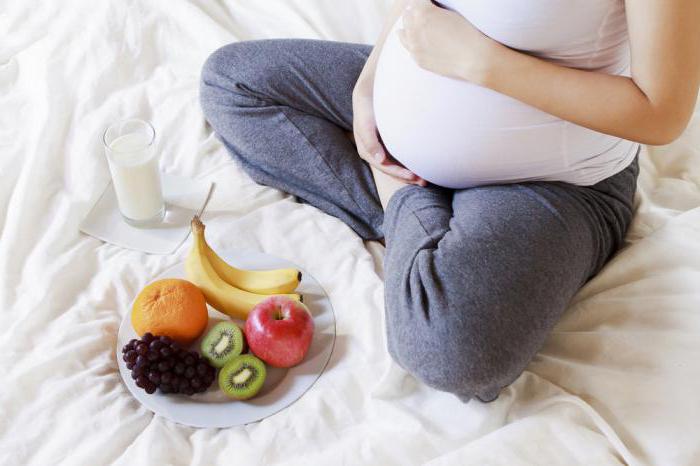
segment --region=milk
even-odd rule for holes
[[[155,155],[149,136],[143,133],[133,132],[116,137],[109,145],[107,151],[112,180],[120,210],[127,220],[137,223],[162,219],[164,211],[164,204],[158,166],[158,159]]]

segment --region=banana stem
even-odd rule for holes
[[[191,222],[191,226],[192,230],[195,234],[203,234],[204,232],[205,227],[203,223],[201,221],[198,215],[195,215],[192,220]]]

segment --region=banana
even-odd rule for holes
[[[253,307],[261,301],[269,297],[270,295],[252,293],[235,287],[224,281],[215,271],[206,254],[205,242],[203,240],[203,225],[196,216],[192,221],[193,239],[193,244],[185,263],[186,274],[189,280],[201,289],[208,303],[216,309],[236,319],[245,320]],[[302,297],[297,293],[280,295],[302,302]]]
[[[299,284],[302,275],[300,271],[294,268],[289,268],[269,270],[244,270],[233,267],[220,258],[216,253],[207,243],[205,238],[204,225],[196,216],[193,220],[193,234],[204,246],[205,253],[209,261],[216,272],[224,281],[240,289],[259,294],[284,294],[293,292]]]

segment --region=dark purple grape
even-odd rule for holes
[[[181,392],[184,393],[186,395],[190,396],[194,394],[195,392],[195,390],[191,387],[187,387]]]
[[[190,354],[188,354],[184,357],[183,361],[185,365],[190,366],[194,365],[196,361],[194,357]]]
[[[158,351],[163,345],[163,344],[160,340],[156,339],[154,339],[149,345],[149,349],[153,351]]]
[[[148,379],[145,375],[141,374],[136,379],[136,383],[139,387],[144,388],[147,383],[150,383]]]
[[[184,374],[186,378],[190,379],[195,376],[196,372],[195,368],[191,366],[189,366],[185,369],[185,373]]]
[[[149,351],[147,355],[146,356],[147,360],[151,362],[157,361],[159,359],[159,355],[157,351]]]
[[[142,355],[138,355],[136,359],[135,360],[135,364],[138,366],[142,366],[146,364],[147,363],[147,359],[146,357]]]
[[[137,352],[133,350],[129,350],[124,356],[124,360],[127,362],[135,362],[138,356]]]
[[[175,384],[171,384],[170,389],[170,393],[177,394],[180,392],[179,387],[179,386]]]
[[[169,361],[160,361],[157,366],[160,371],[164,372],[170,369],[170,366]]]
[[[190,384],[192,388],[197,389],[202,386],[202,383],[199,378],[198,378],[195,377],[190,380]]]
[[[153,383],[157,385],[161,382],[161,374],[158,372],[154,370],[150,370],[147,375],[148,379]]]
[[[163,394],[166,394],[171,392],[172,388],[169,384],[165,383],[161,383],[158,388],[160,389]]]
[[[149,382],[149,383],[145,385],[144,390],[145,388],[146,393],[151,394],[152,394],[156,391],[156,387],[157,388],[155,384]]]
[[[136,345],[136,350],[138,354],[143,355],[145,356],[148,352],[148,346],[146,343],[140,342],[140,343]]]
[[[203,376],[206,375],[208,371],[207,369],[207,365],[204,363],[200,362],[197,366],[196,371],[197,369],[197,373],[199,376]]]
[[[136,365],[133,369],[132,372],[138,375],[141,375],[147,372],[147,365],[144,365],[140,366]]]
[[[132,371],[131,374],[132,379],[136,380],[137,378],[140,374],[135,373],[137,372]]]
[[[173,377],[171,373],[169,372],[163,372],[161,375],[161,379],[162,383],[169,384],[171,381]]]
[[[160,349],[160,355],[165,358],[167,358],[171,356],[172,355],[172,351],[170,347],[168,346],[167,346]]]
[[[169,345],[174,342],[173,341],[170,337],[163,335],[165,336],[160,336],[160,340],[163,344],[168,345]]]
[[[132,370],[134,368],[135,364],[133,363],[127,363],[126,365],[127,369]]]
[[[185,389],[190,387],[190,384],[188,380],[184,378],[181,378],[178,385],[181,391]]]
[[[149,331],[142,336],[141,340],[147,344],[149,344],[154,338],[154,337]]]
[[[183,374],[185,370],[185,366],[180,362],[177,362],[174,366],[174,372],[179,375],[181,375]]]
[[[126,344],[129,346],[132,348],[133,348],[138,344],[139,340],[137,339],[132,339]]]
[[[128,344],[126,345],[122,348],[122,352],[123,354],[127,352],[132,349]]]

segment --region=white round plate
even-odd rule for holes
[[[258,252],[233,252],[219,255],[235,267],[247,269],[268,269],[292,267],[302,270],[302,279],[297,289],[303,296],[303,300],[313,315],[315,328],[311,345],[305,359],[298,365],[289,369],[267,367],[267,377],[260,393],[248,401],[236,401],[225,396],[215,380],[207,392],[190,396],[169,394],[165,395],[158,391],[150,395],[136,386],[130,371],[123,360],[121,349],[133,338],[138,338],[131,324],[131,306],[121,323],[117,341],[116,353],[121,376],[133,396],[151,411],[178,423],[195,427],[229,427],[256,422],[285,408],[301,397],[316,381],[328,363],[335,343],[335,316],[329,299],[319,283],[305,270],[286,260]],[[165,278],[186,278],[184,261],[166,270],[153,280]],[[209,320],[207,331],[219,321],[232,319],[208,306]],[[200,338],[189,347],[199,351]],[[236,321],[243,327],[244,321]]]

